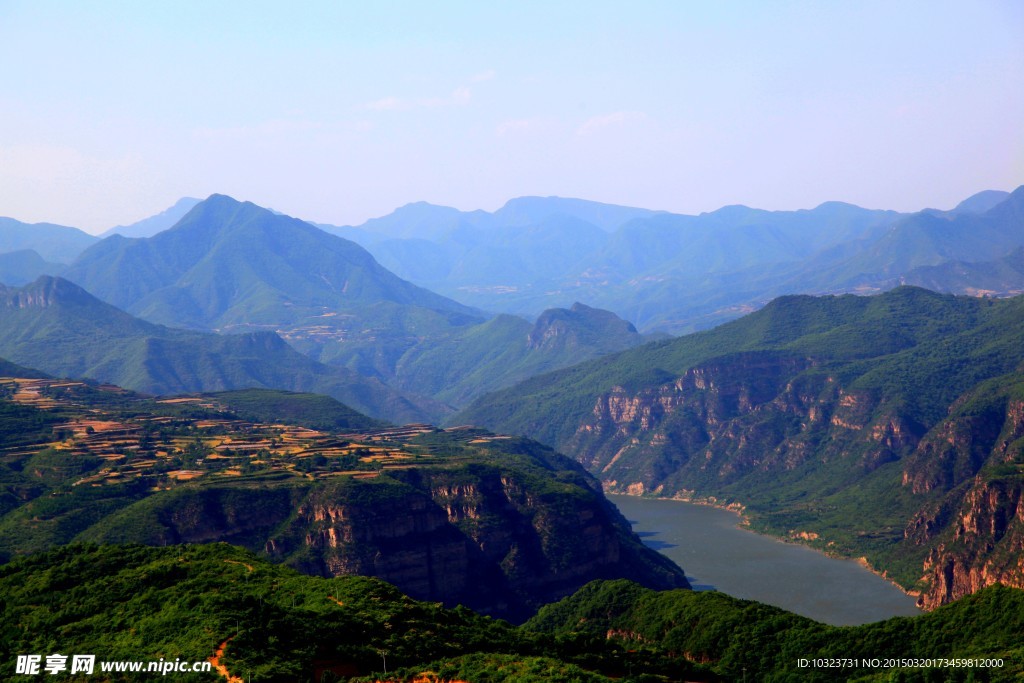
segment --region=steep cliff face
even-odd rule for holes
[[[1012,396],[1019,389],[1018,382],[1003,381],[985,387],[979,396],[972,395],[924,440],[908,463],[903,476],[903,485],[919,493],[938,489],[944,493],[937,501],[923,509],[910,521],[905,532],[905,543],[930,549],[923,567],[921,604],[928,608],[936,607],[995,583],[1024,587],[1024,399]]]
[[[739,485],[744,479],[766,472],[792,472],[814,461],[863,476],[888,462],[898,459],[913,450],[924,430],[899,410],[879,399],[876,392],[847,388],[814,358],[771,352],[753,352],[725,356],[693,368],[673,382],[631,393],[619,387],[597,399],[591,419],[580,426],[569,448],[591,472],[596,472],[612,490],[672,494],[702,486]]]
[[[929,590],[919,584],[927,557],[943,543],[951,549],[953,524],[975,476],[984,483],[1019,471],[1019,417],[1024,388],[1024,297],[1001,300],[946,296],[907,286],[876,296],[780,297],[756,312],[715,329],[649,345],[536,378],[478,401],[457,418],[504,432],[534,435],[580,461],[612,491],[709,499],[717,503],[743,505],[756,528],[788,538],[801,539],[827,552],[861,558],[908,589]],[[977,548],[994,543],[990,535],[969,542]]]
[[[686,586],[685,578],[674,567],[636,541],[627,524],[600,494],[575,484],[541,485],[520,473],[484,467],[468,478],[465,472],[394,471],[392,482],[351,480],[316,491],[302,503],[285,531],[269,538],[265,551],[311,573],[330,575],[360,574],[385,579],[413,597],[457,604],[514,619],[525,618],[540,605],[564,597],[592,579],[627,575],[648,585]]]
[[[82,539],[104,542],[137,542],[155,545],[225,541],[241,545],[311,574],[327,576],[358,575],[381,577],[415,598],[461,605],[512,620],[525,619],[543,604],[565,597],[590,581],[605,578],[628,578],[656,588],[689,587],[681,569],[639,541],[627,522],[603,496],[595,481],[562,457],[550,452],[533,463],[510,457],[510,464],[479,462],[432,468],[391,469],[385,474],[368,473],[362,477],[341,476],[314,481],[287,479],[255,486],[216,485],[157,492],[113,515],[82,535]]]
[[[902,484],[918,494],[934,491],[947,492],[975,475],[987,461],[993,460],[998,463],[1012,457],[1009,451],[1012,443],[1024,435],[1024,401],[1008,399],[999,395],[989,396],[986,401],[967,406],[971,399],[976,399],[976,392],[972,392],[949,408],[951,415],[930,431],[903,465]]]
[[[8,308],[22,309],[31,308],[47,308],[64,304],[87,303],[88,296],[84,296],[80,289],[63,279],[45,275],[38,278],[33,284],[17,289],[0,285],[0,304]]]
[[[351,485],[328,486],[316,491],[302,503],[284,533],[271,536],[265,544],[266,551],[309,573],[328,576],[349,575],[377,576],[390,582],[416,597],[446,601],[465,599],[470,592],[472,563],[470,546],[463,535],[449,525],[445,514],[422,492],[404,486],[367,483]],[[361,486],[379,489],[371,492],[358,491]],[[368,492],[373,500],[366,500]]]
[[[1018,475],[1012,479],[985,480],[979,477],[967,493],[959,509],[949,523],[949,540],[941,542],[931,550],[925,563],[923,581],[928,587],[919,600],[923,608],[933,608],[997,583],[1020,588],[1024,586],[1024,478]]]

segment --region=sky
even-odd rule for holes
[[[1024,183],[1024,7],[1018,0],[945,2],[656,2],[189,2],[0,0],[0,216],[75,226],[96,233],[158,213],[182,197],[223,193],[305,219],[338,225],[357,224],[418,200],[469,210],[494,210],[515,196],[552,195],[696,214],[733,203],[768,209],[811,208],[830,199],[895,210],[946,209],[981,189],[1011,190]]]

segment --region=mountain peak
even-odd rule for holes
[[[758,213],[762,211],[742,204],[734,204],[724,206],[714,211],[701,213],[700,216],[711,216],[729,221],[735,221],[748,218],[751,214]]]
[[[1009,192],[994,190],[984,190],[973,195],[962,201],[950,211],[959,214],[970,213],[977,214],[984,213],[1001,203],[1010,196]]]
[[[830,200],[822,203],[810,210],[814,212],[832,214],[837,214],[854,211],[862,211],[862,208],[854,204],[842,201]]]
[[[622,225],[636,218],[650,216],[659,212],[647,209],[609,204],[581,199],[556,197],[525,196],[511,199],[492,215],[501,223],[510,226],[521,226],[539,223],[553,216],[567,216],[590,223],[606,231],[613,231]]]
[[[543,311],[528,334],[527,344],[530,349],[545,349],[583,347],[609,345],[618,348],[625,348],[640,340],[640,336],[634,326],[611,311],[594,308],[576,301],[570,309],[554,308]]]
[[[92,295],[77,285],[60,277],[42,275],[32,282],[20,288],[8,288],[0,285],[3,296],[3,305],[7,308],[46,308],[57,305],[70,303],[75,304],[98,302]]]
[[[255,228],[269,224],[288,221],[307,226],[304,222],[273,211],[248,201],[241,201],[227,195],[215,193],[195,205],[165,233],[168,235],[186,232],[196,235],[210,236],[223,234],[228,230],[242,230],[249,233]]]
[[[234,198],[228,195],[219,193],[213,193],[202,201],[215,203],[220,202],[232,204],[242,204],[243,202]],[[245,203],[252,203],[250,202],[244,202]]]

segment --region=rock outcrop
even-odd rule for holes
[[[367,575],[385,579],[413,597],[456,604],[513,619],[525,618],[540,605],[565,597],[592,579],[626,575],[651,586],[686,586],[685,578],[671,564],[638,542],[627,524],[599,492],[573,485],[554,491],[516,472],[484,467],[468,479],[465,472],[395,472],[393,483],[353,480],[315,491],[300,505],[286,530],[267,540],[267,552],[310,573],[326,575]]]
[[[512,620],[527,619],[540,605],[563,598],[594,579],[628,578],[655,588],[689,587],[682,571],[667,559],[643,545],[594,480],[566,460],[548,451],[542,462],[548,469],[514,464],[469,463],[431,469],[390,469],[387,474],[337,477],[302,483],[291,480],[257,486],[218,485],[184,489],[152,495],[107,522],[90,540],[166,544],[223,541],[241,545],[308,573],[326,576],[359,575],[383,578],[414,598],[456,604]]]
[[[904,474],[904,484],[918,492],[940,489],[945,492],[938,502],[915,516],[905,531],[906,542],[930,549],[923,566],[921,605],[927,608],[939,606],[996,583],[1024,588],[1024,413],[1024,399],[1013,397],[1014,384],[986,388],[988,395],[972,402],[966,401],[922,442]]]
[[[964,497],[961,508],[949,523],[950,539],[940,543],[931,550],[924,564],[923,582],[929,587],[920,597],[919,604],[928,609],[942,605],[996,583],[1024,589],[1024,479],[1018,477],[1014,479],[985,480],[978,478]]]
[[[693,368],[673,382],[633,392],[618,387],[597,399],[591,420],[581,425],[567,451],[579,454],[579,460],[613,490],[626,491],[640,483],[643,491],[670,494],[697,486],[716,486],[733,483],[759,472],[791,472],[811,462],[841,462],[843,468],[864,475],[911,452],[925,430],[894,406],[886,405],[875,392],[846,388],[813,358],[773,352],[751,352],[722,357]]]

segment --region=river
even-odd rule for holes
[[[647,545],[661,552],[681,566],[695,590],[717,590],[735,597],[760,601],[833,625],[854,625],[878,621],[894,616],[911,616],[923,613],[915,606],[915,599],[852,560],[835,559],[804,546],[780,541],[739,527],[740,516],[732,511],[682,501],[608,495]]]

